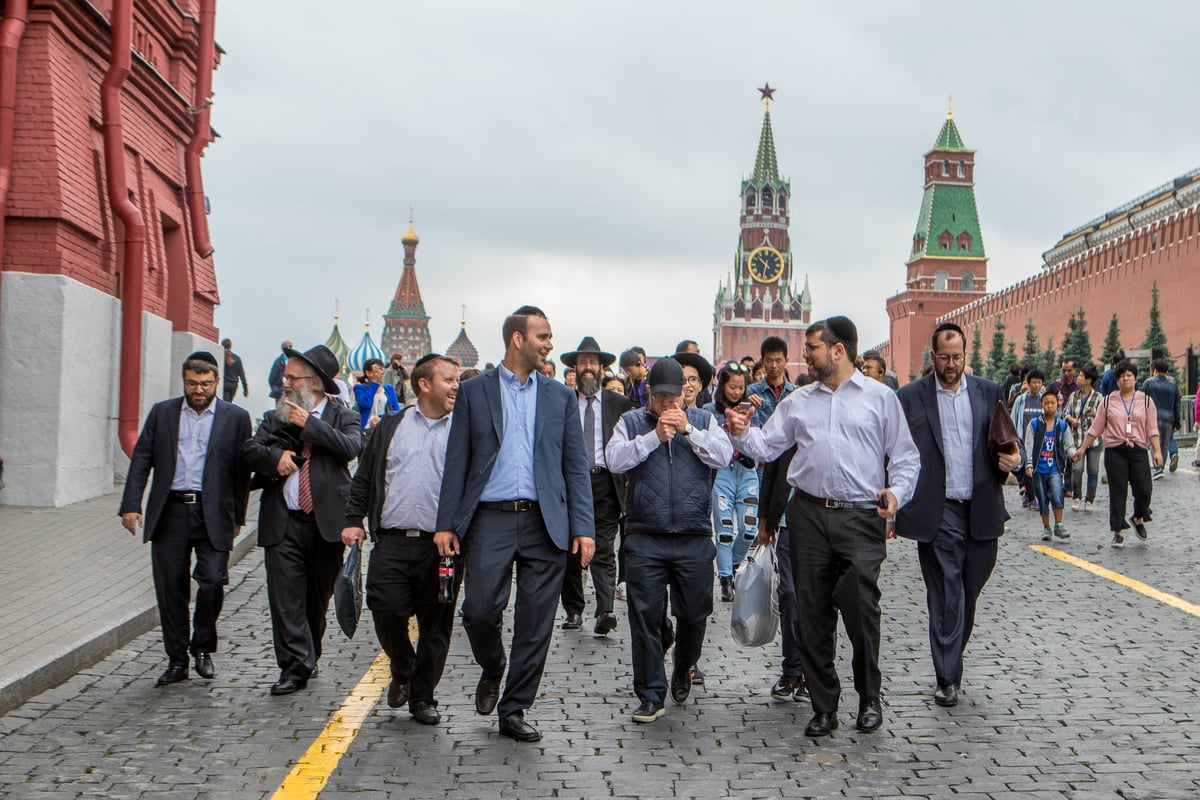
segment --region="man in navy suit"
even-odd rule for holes
[[[196,672],[208,680],[216,674],[210,655],[218,650],[216,623],[223,604],[223,586],[228,583],[228,559],[235,535],[245,523],[250,474],[240,459],[240,447],[251,435],[250,415],[243,409],[215,397],[219,383],[218,361],[211,353],[200,351],[188,356],[183,365],[184,395],[157,403],[149,413],[132,454],[119,513],[124,527],[132,534],[143,527],[143,540],[151,543],[152,572],[169,667],[156,682],[159,687],[188,679],[188,653],[194,655]],[[189,571],[193,550],[196,558],[192,576],[198,585],[194,618],[190,634],[188,615],[190,588]],[[142,499],[151,470],[155,472],[143,526]]]
[[[988,435],[991,417],[1002,397],[1000,386],[989,380],[964,374],[966,346],[965,334],[956,324],[939,325],[932,337],[933,373],[900,389],[899,398],[920,456],[921,469],[913,499],[898,511],[893,535],[916,539],[921,568],[927,592],[930,642],[937,684],[934,699],[939,706],[956,706],[963,672],[963,651],[972,633],[977,600],[996,563],[998,540],[1008,519],[1001,490],[1008,474],[1023,464],[1023,453],[988,455]]]
[[[476,711],[488,715],[499,705],[499,732],[518,741],[538,741],[542,735],[524,719],[524,711],[532,705],[541,679],[567,563],[566,550],[579,554],[582,566],[589,564],[594,551],[594,526],[590,476],[575,393],[539,372],[552,348],[552,331],[544,312],[524,305],[506,319],[502,330],[506,349],[501,365],[459,386],[448,444],[434,540],[441,556],[465,554],[465,594],[463,623],[482,674],[476,690]],[[503,615],[508,604],[514,564],[518,575],[511,652],[506,660],[502,637]],[[502,698],[498,690],[507,665],[508,675]]]

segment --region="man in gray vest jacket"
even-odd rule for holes
[[[711,526],[711,471],[729,463],[734,448],[717,421],[707,410],[682,408],[683,372],[680,362],[663,357],[651,369],[648,380],[650,398],[646,408],[629,411],[621,417],[605,450],[609,471],[627,476],[625,544],[626,564],[626,593],[631,630],[635,691],[641,703],[631,716],[636,723],[651,723],[665,713],[666,678],[661,634],[667,585],[671,587],[673,614],[677,617],[674,664],[670,685],[672,699],[680,705],[689,699],[692,683],[690,667],[699,660],[708,616],[712,613],[715,548]]]

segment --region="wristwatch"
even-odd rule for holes
[[[683,436],[690,436],[695,430],[694,426],[689,422],[686,427],[682,432]]]

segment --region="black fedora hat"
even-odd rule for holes
[[[562,364],[574,369],[577,355],[582,354],[594,354],[599,356],[603,367],[611,366],[617,358],[614,354],[602,351],[594,337],[585,336],[575,351],[566,353],[561,356]]]
[[[682,352],[678,352],[670,356],[684,366],[689,366],[695,368],[698,372],[702,387],[707,387],[710,383],[714,374],[714,368],[704,357],[696,353]]]
[[[326,345],[317,345],[302,353],[290,348],[283,348],[283,352],[289,360],[298,359],[309,365],[316,371],[322,382],[324,392],[328,394],[340,394],[340,388],[334,380],[339,370],[339,363],[337,358]]]

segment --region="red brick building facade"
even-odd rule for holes
[[[8,487],[0,493],[0,502],[59,505],[112,491],[114,473],[124,472],[114,424],[123,391],[116,378],[121,357],[121,313],[127,241],[131,241],[109,194],[110,157],[106,150],[102,83],[110,71],[115,31],[131,43],[129,71],[118,91],[125,181],[129,198],[145,225],[141,276],[144,282],[139,399],[141,412],[179,387],[178,366],[184,354],[202,346],[217,352],[213,312],[219,297],[204,213],[189,214],[189,201],[203,203],[197,158],[209,139],[207,90],[212,81],[197,79],[206,35],[212,59],[213,0],[140,0],[132,5],[131,26],[122,27],[121,16],[129,13],[128,0],[32,0],[12,59],[3,61],[1,81],[16,81],[12,113],[13,153],[0,254],[0,446]],[[8,2],[4,24],[19,29],[13,8],[25,4]],[[192,186],[188,187],[189,145],[195,156]]]

